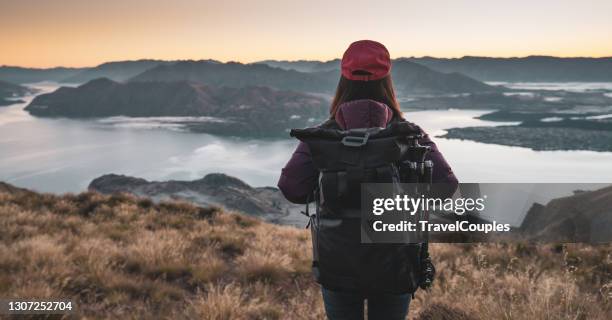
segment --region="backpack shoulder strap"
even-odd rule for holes
[[[327,120],[318,126],[319,128],[326,129],[334,129],[338,130],[342,129],[340,127],[335,120],[336,119],[329,119]]]

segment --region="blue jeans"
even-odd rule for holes
[[[368,320],[402,320],[406,319],[411,298],[411,294],[381,294],[374,296],[365,296],[359,293],[354,292],[334,291],[322,287],[322,292],[323,300],[327,316],[329,320],[356,320],[364,318],[364,301],[368,300]]]

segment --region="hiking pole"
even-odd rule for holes
[[[433,181],[433,170],[434,164],[432,160],[424,160],[431,149],[427,146],[416,145],[417,151],[413,154],[417,157],[418,163],[418,175],[419,177],[417,186],[419,187],[419,194],[423,193],[428,195],[431,194],[431,190]],[[428,244],[428,233],[426,233],[424,240],[421,244],[420,256],[421,280],[419,287],[423,289],[429,289],[432,285],[435,273],[435,269],[429,255]],[[421,219],[428,220],[429,216],[428,212],[422,210],[421,215]]]
[[[427,160],[425,161],[424,162],[424,168],[423,181],[425,185],[428,195],[431,191],[431,185],[433,181],[433,168],[434,164],[432,160]]]

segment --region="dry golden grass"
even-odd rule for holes
[[[80,309],[75,318],[202,319],[320,319],[324,316],[319,289],[310,276],[310,236],[307,230],[273,225],[239,214],[223,212],[215,208],[201,208],[178,202],[155,204],[149,200],[123,195],[106,196],[94,193],[58,196],[19,191],[0,193],[0,297],[25,298],[73,298]],[[610,246],[447,245],[430,245],[439,274],[432,291],[418,292],[411,306],[411,318],[428,319],[610,319],[612,297],[612,262]]]
[[[447,312],[440,309],[450,309],[470,316],[470,319],[609,319],[612,314],[612,259],[610,244],[596,246],[576,245],[479,244],[475,245],[443,244],[432,244],[431,249],[433,253],[438,275],[433,288],[428,292],[419,294],[410,307],[417,313],[422,310],[439,309],[441,314]],[[432,316],[421,319],[440,319]],[[459,315],[450,318],[461,318]]]
[[[295,228],[270,225],[240,214],[222,212],[215,208],[200,208],[181,202],[154,204],[147,200],[124,195],[107,196],[94,193],[57,196],[18,191],[13,193],[0,193],[0,297],[56,298],[69,297],[75,300],[80,308],[78,318],[140,318],[151,319],[166,318],[241,319],[274,319],[322,317],[323,313],[317,285],[312,282],[309,272],[310,248],[308,233]]]

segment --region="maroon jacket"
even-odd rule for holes
[[[302,204],[307,202],[307,197],[316,188],[318,172],[314,166],[308,146],[301,141],[291,158],[283,169],[278,183],[278,187],[289,201]],[[336,123],[343,129],[348,129],[372,127],[385,127],[393,117],[393,111],[385,104],[365,99],[352,101],[342,104],[339,108],[335,118]],[[433,183],[447,183],[454,185],[453,192],[456,188],[458,182],[450,167],[434,143],[424,131],[423,138],[419,140],[419,144],[432,147],[426,159],[434,162],[433,174]]]

